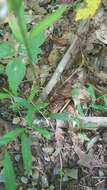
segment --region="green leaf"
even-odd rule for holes
[[[106,111],[107,109],[107,107],[103,105],[92,104],[90,107],[96,109],[94,110]]]
[[[31,108],[30,107],[27,111],[26,119],[29,126],[32,127],[33,121],[33,111],[35,111]]]
[[[5,185],[5,190],[16,190],[16,182],[15,175],[12,163],[10,156],[8,152],[5,153],[4,162],[4,171]]]
[[[71,116],[70,117],[70,113],[66,112],[61,112],[63,113],[51,113],[49,116],[50,118],[55,119],[61,120],[67,122],[65,121],[69,121]]]
[[[5,66],[1,64],[0,65],[0,74],[5,74]]]
[[[8,22],[13,34],[17,41],[24,43],[23,42],[23,38],[21,33],[20,28],[17,21],[16,17],[12,14],[10,14],[8,20],[9,18]]]
[[[40,102],[41,103],[33,104],[34,108],[34,110],[38,112],[39,111],[40,111],[44,109],[48,106],[48,103]]]
[[[51,139],[52,135],[52,133],[45,129],[40,127],[36,127],[35,130],[40,133],[43,137],[49,140]]]
[[[28,98],[28,102],[32,103],[32,102],[34,98],[34,97],[38,95],[38,92],[35,86],[36,85],[33,85],[30,91],[30,94]]]
[[[2,93],[1,91],[0,96],[0,100],[6,99],[10,98],[10,95],[7,93]]]
[[[93,86],[94,85],[89,84],[87,90],[90,96],[91,97],[95,99],[96,99],[96,95],[95,90]]]
[[[32,63],[37,63],[38,58],[38,54],[39,56],[42,52],[42,51],[40,47],[44,42],[46,38],[46,36],[42,33],[39,34],[35,37],[33,38],[29,35],[28,41],[30,54],[31,56]],[[24,44],[20,44],[19,49],[18,51],[20,52],[18,53],[24,56],[26,56],[26,46],[25,48]]]
[[[17,105],[21,107],[28,108],[30,107],[30,105],[27,100],[20,97],[14,97],[14,100]]]
[[[9,42],[2,42],[4,43],[0,43],[0,58],[10,57],[11,56],[15,55],[15,50]]]
[[[10,14],[8,18],[9,25],[13,33],[13,34],[18,41],[24,43],[25,43],[25,39],[27,34],[26,21],[24,13],[24,4],[22,0],[18,1],[20,0],[17,1],[17,0],[12,1],[14,0],[8,0],[11,1],[12,7],[11,6],[12,12],[14,14]]]
[[[32,44],[31,40],[29,43],[30,60],[31,60],[33,64],[37,63],[38,59],[38,54],[39,56],[42,52],[41,48],[39,48],[39,45],[35,43],[35,39]],[[25,48],[24,44],[21,44],[18,51],[19,51],[19,54],[25,57],[26,57],[26,46]]]
[[[29,39],[31,42],[31,46],[34,42],[36,46],[39,47],[43,44],[46,39],[46,34],[45,36],[44,32],[40,32],[36,37],[32,37],[32,35],[29,35]]]
[[[9,85],[11,89],[15,96],[16,94],[17,96],[17,92],[18,84],[19,86],[21,82],[25,75],[25,71],[26,69],[25,64],[19,59],[17,59],[13,61],[8,64],[6,68],[6,71],[8,78]]]
[[[5,145],[11,142],[17,138],[17,136],[18,136],[22,135],[20,134],[23,133],[25,129],[23,128],[17,128],[7,133],[2,137],[0,139],[0,145]]]
[[[21,136],[21,149],[23,158],[23,162],[25,171],[25,173],[29,175],[31,171],[32,167],[32,158],[31,147],[30,142],[28,137],[24,132]]]
[[[8,0],[8,2],[10,10],[17,12],[18,12],[20,8],[23,1],[24,0],[13,0],[15,1],[11,0]]]
[[[37,63],[38,58],[38,54],[39,56],[42,52],[42,51],[40,47],[44,42],[46,38],[47,37],[43,34],[45,33],[40,32],[42,33],[40,33],[35,37],[29,36],[29,45],[32,61],[32,63]]]
[[[81,104],[78,104],[76,107],[76,108],[78,112],[81,116],[85,116],[84,113],[84,112],[83,108]]]
[[[67,8],[67,4],[64,4],[62,5],[54,12],[50,15],[49,15],[44,19],[32,28],[31,33],[30,31],[31,38],[33,38],[37,36],[37,35],[45,30],[56,22],[61,16]]]

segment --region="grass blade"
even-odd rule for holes
[[[2,92],[0,92],[0,100],[2,100],[10,98],[10,95],[6,93]]]
[[[17,136],[18,136],[22,133],[23,133],[25,129],[23,128],[17,128],[7,133],[2,137],[0,139],[0,145],[5,145],[11,142],[17,138]]]
[[[5,153],[4,162],[4,171],[5,185],[5,190],[16,190],[16,186],[15,175],[14,170],[12,164],[12,162],[10,156],[8,152]]]
[[[39,133],[45,138],[48,140],[50,140],[52,137],[52,133],[47,130],[47,129],[39,127],[36,127],[35,130]]]
[[[36,37],[37,35],[45,30],[53,24],[59,19],[66,9],[67,8],[67,4],[64,4],[60,6],[55,12],[50,15],[49,15],[38,24],[33,27],[31,31],[30,36],[32,38]]]
[[[30,142],[28,137],[24,132],[21,136],[21,149],[22,153],[23,161],[25,172],[25,174],[29,175],[32,168],[32,156]]]

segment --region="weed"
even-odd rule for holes
[[[8,149],[8,144],[10,143],[18,137],[21,143],[21,149],[25,174],[28,175],[31,173],[32,165],[32,156],[30,142],[28,135],[28,130],[31,129],[37,130],[42,135],[49,140],[51,138],[51,134],[46,130],[38,127],[36,129],[33,125],[33,113],[37,113],[47,107],[48,104],[43,102],[35,103],[34,98],[36,95],[36,91],[33,84],[30,92],[28,98],[20,97],[19,88],[20,85],[25,76],[26,70],[26,64],[30,65],[34,74],[35,69],[34,68],[34,64],[37,63],[38,55],[43,52],[40,47],[44,42],[46,38],[44,31],[60,18],[64,11],[66,10],[67,6],[66,4],[60,6],[57,10],[32,28],[30,32],[27,31],[27,27],[26,22],[24,11],[24,2],[21,0],[8,0],[8,6],[9,10],[8,21],[10,28],[12,32],[12,39],[14,43],[12,43],[9,41],[0,43],[0,58],[2,59],[6,58],[10,59],[10,60],[6,67],[0,65],[0,74],[7,74],[9,87],[8,89],[3,89],[0,93],[0,100],[10,99],[11,103],[9,107],[17,111],[17,112],[21,112],[21,110],[24,110],[26,116],[27,126],[29,126],[25,128],[19,127],[21,128],[17,127],[4,135],[0,139],[0,144],[1,146],[5,145]],[[4,157],[4,168],[5,186],[6,190],[15,190],[16,188],[15,175],[10,156],[9,152],[6,149]],[[17,47],[14,46],[16,40],[17,44]],[[24,61],[27,56],[27,63]]]

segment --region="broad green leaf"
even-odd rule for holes
[[[93,86],[94,85],[89,84],[87,90],[89,94],[92,98],[96,99],[96,95],[95,90]]]
[[[33,38],[29,35],[28,43],[29,47],[30,54],[32,63],[37,63],[38,58],[38,54],[39,56],[42,52],[41,48],[40,47],[44,42],[46,38],[46,36],[42,33],[38,34],[37,36]],[[26,56],[26,46],[25,48],[24,44],[20,44],[19,49],[18,51],[20,52],[18,53],[24,56]]]
[[[40,32],[42,33],[40,33],[34,38],[33,39],[31,35],[31,38],[29,35],[29,45],[32,61],[32,63],[37,63],[38,58],[38,54],[39,56],[42,52],[41,48],[39,47],[45,42],[46,36],[45,37],[44,33]]]
[[[35,127],[35,130],[40,133],[43,137],[49,140],[51,139],[52,135],[53,134],[46,129],[39,127]]]
[[[27,100],[20,97],[14,97],[14,99],[15,103],[21,107],[28,108],[30,107],[30,105]]]
[[[15,50],[9,42],[2,42],[4,43],[0,43],[0,58],[10,57],[11,56],[15,55]]]
[[[5,72],[5,66],[1,64],[0,65],[0,74],[4,74]]]
[[[39,56],[42,52],[41,48],[39,48],[39,46],[36,42],[35,44],[35,39],[32,44],[30,41],[29,45],[30,59],[32,63],[33,64],[37,63],[38,58],[38,54]],[[19,53],[24,56],[26,57],[26,48],[24,44],[21,44],[19,48]]]
[[[21,136],[21,149],[22,153],[23,161],[25,172],[28,176],[29,175],[31,171],[32,167],[32,158],[31,147],[30,142],[28,137],[24,132]]]
[[[17,138],[17,136],[18,136],[22,135],[20,134],[23,133],[25,129],[23,128],[17,128],[7,133],[2,137],[0,139],[0,145],[5,145],[11,142]]]
[[[67,8],[67,4],[64,4],[62,5],[54,12],[50,15],[49,15],[44,19],[32,28],[31,33],[30,31],[31,38],[33,38],[37,36],[37,35],[45,30],[56,22],[61,16]]]
[[[61,112],[63,113],[52,113],[48,116],[51,117],[49,118],[56,119],[64,121],[69,121],[71,116],[70,117],[70,113],[66,112]]]
[[[16,182],[15,175],[12,163],[10,156],[8,152],[5,153],[4,162],[4,171],[5,185],[5,190],[16,190]]]
[[[34,42],[36,46],[39,47],[43,44],[46,39],[46,34],[45,36],[44,32],[40,32],[37,36],[33,38],[30,34],[29,37],[30,42],[31,40],[31,46]]]
[[[10,98],[10,95],[7,93],[2,93],[1,91],[0,96],[0,100],[6,99]]]
[[[25,69],[25,64],[19,59],[15,59],[15,60],[9,63],[6,68],[6,71],[8,78],[9,85],[12,91],[16,96],[17,94],[17,89],[21,82],[24,77],[26,68]]]

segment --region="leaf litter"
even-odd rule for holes
[[[20,153],[18,143],[14,142],[9,148],[14,156],[13,160],[14,166],[18,165],[18,169],[15,167],[18,178],[17,182],[19,190],[25,189],[32,190],[52,190],[50,189],[64,190],[77,189],[82,190],[86,189],[97,190],[107,188],[106,178],[107,180],[107,155],[106,150],[107,146],[106,144],[107,132],[106,127],[93,127],[92,123],[84,124],[79,120],[75,120],[73,119],[65,121],[61,121],[60,118],[48,119],[34,116],[35,126],[38,120],[39,128],[43,127],[51,131],[53,135],[50,140],[45,138],[35,130],[36,131],[29,131],[30,140],[32,144],[33,160],[32,172],[29,177],[23,176],[22,165],[22,159],[16,159]],[[88,31],[85,35],[78,36],[76,47],[78,50],[76,54],[71,54],[68,65],[64,69],[62,74],[58,79],[48,95],[49,106],[48,109],[49,112],[62,114],[64,119],[64,112],[71,114],[74,118],[89,117],[93,120],[93,116],[97,118],[98,116],[107,117],[107,110],[101,110],[101,101],[98,97],[106,94],[107,82],[106,72],[107,72],[106,64],[107,54],[106,41],[107,17],[106,10],[107,8],[106,1],[102,1],[102,5],[94,18],[90,21]],[[71,7],[71,10],[64,15],[53,27],[47,30],[48,38],[42,48],[42,55],[39,56],[38,63],[35,67],[37,78],[37,85],[39,89],[45,88],[63,57],[72,41],[72,35],[80,35],[77,31],[79,24],[75,22],[73,18],[74,14]],[[29,28],[36,22],[40,20],[46,13],[56,8],[60,1],[40,1],[40,3],[33,1],[26,1],[26,12],[28,19]],[[0,119],[1,131],[0,135],[4,134],[4,130],[9,131],[12,122],[16,125],[15,117],[20,121],[20,117],[14,112],[10,114],[9,110],[5,102],[1,101],[0,114]],[[26,74],[26,80],[21,88],[24,95],[28,92],[32,81],[34,80],[34,77],[28,66]],[[3,28],[4,37],[6,37],[8,29],[8,27],[6,32]],[[5,67],[6,61],[1,59],[1,62]],[[2,177],[2,161],[0,161],[1,171],[1,179]],[[0,188],[3,189],[2,183],[0,183]],[[2,147],[0,153],[2,155]],[[3,79],[3,73],[1,73],[2,77]],[[89,86],[90,83],[93,86]]]

